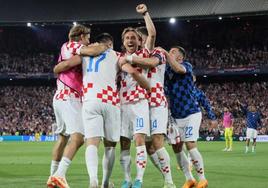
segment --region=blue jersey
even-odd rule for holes
[[[209,119],[212,120],[216,120],[216,116],[212,109],[212,108],[208,100],[203,91],[198,88],[195,86],[194,94],[201,108],[202,106],[206,112]]]
[[[181,64],[185,67],[187,73],[183,74],[180,74],[173,71],[169,65],[167,65],[165,75],[165,91],[166,95],[169,99],[169,103],[172,117],[178,119],[184,118],[190,115],[201,111],[196,98],[194,94],[194,85],[192,75],[192,66],[189,62],[185,61]]]
[[[246,116],[246,123],[248,128],[257,129],[260,125],[261,127],[261,116],[259,112],[252,112],[248,110],[246,106],[242,106],[242,110],[243,112]]]

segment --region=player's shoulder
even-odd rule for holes
[[[166,63],[166,57],[164,53],[160,50],[157,48],[155,48],[151,51],[150,56],[155,56],[161,59],[161,63],[164,64],[162,63]]]
[[[81,46],[83,45],[78,42],[74,41],[69,41],[65,43],[68,48],[76,48]]]
[[[185,60],[181,63],[184,65],[192,68],[192,64],[187,60]]]

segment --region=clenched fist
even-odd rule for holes
[[[147,8],[148,7],[144,4],[140,4],[136,7],[136,11],[141,14],[143,14],[148,11]]]

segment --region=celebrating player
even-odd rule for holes
[[[176,133],[172,133],[174,134],[173,136],[169,136],[170,140],[169,141],[172,145],[173,150],[176,156],[177,162],[180,168],[183,172],[186,178],[186,182],[184,184],[182,188],[190,188],[194,187],[197,183],[192,174],[191,169],[191,164],[189,159],[190,157],[189,155],[187,159],[187,156],[180,145],[184,143],[178,142],[178,144],[176,138],[180,135],[176,135]],[[202,90],[200,89],[195,85],[193,94],[198,102],[199,106],[203,108],[207,113],[208,118],[211,120],[211,124],[212,126],[216,126],[217,125],[216,116],[212,109],[212,108],[207,98]],[[193,78],[194,82],[196,81],[196,77],[194,75]],[[173,127],[169,128],[173,129]],[[172,126],[173,122],[171,125]]]
[[[252,147],[252,152],[255,152],[256,146],[257,130],[260,126],[261,128],[261,113],[257,111],[256,107],[252,105],[251,104],[248,108],[247,105],[242,105],[238,99],[237,101],[241,108],[243,112],[246,116],[246,123],[247,127],[246,138],[246,144],[245,153],[248,153],[250,140],[252,139],[253,140]]]
[[[166,71],[165,78],[165,86],[169,100],[171,115],[174,120],[173,126],[179,133],[181,142],[186,144],[186,147],[189,152],[193,164],[197,172],[198,178],[199,176],[199,181],[196,187],[199,188],[205,188],[208,186],[208,182],[205,177],[203,159],[199,151],[198,151],[196,142],[199,136],[199,129],[201,122],[201,111],[196,98],[193,93],[194,93],[194,85],[192,75],[192,66],[189,62],[185,61],[186,54],[184,49],[179,46],[173,46],[169,52],[162,49],[163,53],[166,55],[168,64]]]
[[[56,185],[60,187],[68,187],[65,177],[66,172],[71,163],[71,161],[77,151],[84,142],[84,129],[82,124],[81,109],[82,73],[80,67],[74,67],[68,71],[60,73],[57,80],[57,90],[53,99],[53,106],[56,118],[57,126],[57,130],[54,132],[59,134],[58,140],[53,149],[53,156],[51,164],[51,169],[50,176],[47,183],[48,188]],[[69,31],[69,42],[64,43],[61,49],[59,60],[59,62],[66,60],[75,55],[98,55],[108,48],[103,45],[85,46],[89,44],[90,33],[90,29],[82,25],[76,25]],[[70,135],[70,140],[67,146],[66,145],[68,138],[65,134]]]

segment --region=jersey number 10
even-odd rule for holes
[[[100,55],[97,57],[98,58],[90,56],[89,59],[89,65],[87,71],[88,72],[98,72],[99,70],[99,66],[100,62],[102,62],[106,57],[106,53],[104,53]]]

